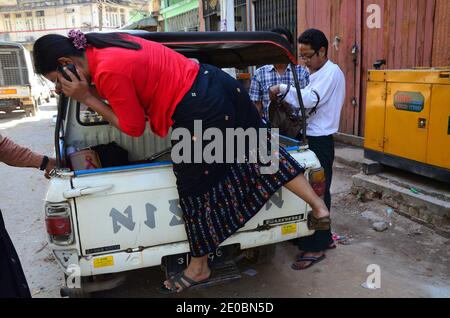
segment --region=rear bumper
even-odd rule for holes
[[[21,102],[19,98],[0,98],[0,111],[11,111],[16,109],[20,107],[21,106]]]
[[[18,109],[24,109],[28,107],[32,107],[33,105],[33,100],[28,97],[14,98],[8,98],[2,97],[4,98],[0,98],[0,111],[12,111]]]
[[[81,257],[78,264],[73,265],[79,265],[81,276],[89,276],[114,273],[118,273],[148,267],[159,266],[163,257],[173,255],[189,252],[189,245],[187,241],[150,247],[140,251],[130,253],[124,252],[119,252],[94,256]],[[266,230],[258,231],[238,232],[224,242],[222,246],[235,244],[239,244],[241,249],[245,249],[282,242],[300,237],[312,235],[315,232],[308,230],[306,221],[302,221],[295,223],[283,224],[278,225]],[[295,232],[293,226],[295,224]]]

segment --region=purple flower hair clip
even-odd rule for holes
[[[82,31],[73,29],[68,32],[68,38],[72,40],[75,47],[75,48],[80,49],[78,50],[85,49],[87,46],[87,40],[85,35]]]

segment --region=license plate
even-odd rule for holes
[[[5,107],[11,107],[18,106],[20,104],[18,99],[2,99],[4,100],[0,100],[0,106]]]
[[[180,254],[165,256],[162,261],[162,266],[164,267],[167,277],[170,277],[184,270],[188,265],[190,261],[190,253],[183,253]],[[238,245],[227,245],[229,246],[220,247],[213,253],[208,254],[208,263],[211,269],[216,265],[224,262],[228,260],[233,256],[233,252],[238,248]]]

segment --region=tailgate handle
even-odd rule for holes
[[[112,185],[105,185],[103,186],[93,187],[77,188],[65,191],[62,195],[67,199],[74,198],[97,193],[102,192],[109,190],[114,186]]]

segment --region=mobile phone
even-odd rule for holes
[[[71,81],[71,79],[67,73],[65,72],[63,68],[65,67],[71,72],[80,80],[80,78],[78,74],[74,65],[72,64],[67,64],[64,66],[60,65],[59,64],[57,68],[58,72],[60,72],[66,80]]]

